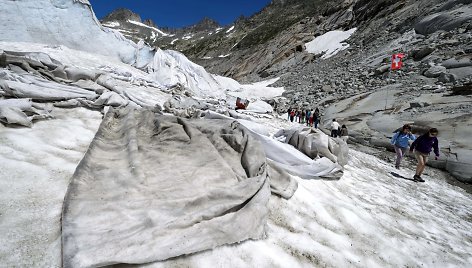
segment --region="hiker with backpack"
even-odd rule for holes
[[[400,168],[400,164],[403,157],[407,151],[407,150],[409,146],[409,140],[413,141],[417,138],[411,132],[411,126],[407,124],[405,124],[401,129],[395,133],[390,142],[393,146],[396,153],[396,157],[395,168],[398,169]]]
[[[439,149],[437,136],[439,131],[435,128],[431,128],[428,132],[417,138],[412,144],[410,148],[411,153],[414,149],[415,156],[418,161],[418,164],[416,168],[416,172],[413,178],[415,181],[424,182],[424,179],[420,178],[425,168],[430,153],[433,149],[434,151],[436,161],[439,157]]]

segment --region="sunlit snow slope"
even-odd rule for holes
[[[150,265],[149,267],[189,266],[194,267],[372,267],[469,267],[472,262],[472,242],[470,221],[472,201],[469,194],[458,188],[447,183],[439,173],[428,171],[431,176],[425,176],[427,182],[422,184],[390,176],[390,165],[370,155],[351,150],[351,156],[343,177],[338,181],[308,180],[297,179],[300,187],[289,201],[272,195],[269,203],[270,213],[266,240],[248,241],[240,244],[218,247],[213,250]],[[8,177],[8,180],[1,180],[0,191],[1,214],[0,229],[0,259],[5,266],[26,266],[47,267],[60,266],[61,253],[60,212],[68,181],[100,122],[100,114],[82,109],[61,111],[54,120],[38,122],[30,129],[19,130],[0,128],[0,177]],[[264,124],[272,133],[274,126],[287,127],[289,123],[278,119],[255,119]],[[411,174],[412,170],[403,169],[402,173]]]

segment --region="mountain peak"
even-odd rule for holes
[[[208,17],[205,17],[196,24],[192,26],[190,26],[191,29],[195,31],[199,31],[212,30],[216,28],[220,27],[219,23],[216,21]]]
[[[143,21],[143,23],[151,27],[158,28],[158,27],[154,22],[154,21],[150,19],[147,19]]]
[[[140,15],[139,15],[128,9],[124,8],[120,8],[115,10],[102,19],[104,20],[102,21],[125,21],[129,20],[141,22],[142,21]]]

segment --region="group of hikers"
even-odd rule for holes
[[[409,148],[410,153],[413,153],[418,162],[413,180],[420,182],[424,182],[424,180],[421,176],[423,173],[431,151],[434,152],[436,161],[439,157],[439,149],[437,136],[439,131],[435,128],[431,128],[424,134],[418,137],[411,133],[412,129],[409,124],[404,124],[402,128],[396,131],[391,140],[391,144],[393,145],[396,155],[395,168],[399,169],[403,157]],[[320,121],[320,112],[318,108],[309,110],[302,110],[289,108],[288,111],[288,120],[309,126],[317,128]],[[341,125],[334,119],[333,119],[330,126],[331,130],[331,137],[335,138],[339,137],[347,143],[348,138],[348,131],[346,125]],[[410,141],[412,141],[411,147],[410,145]]]
[[[430,130],[417,138],[414,134],[411,133],[412,127],[406,123],[400,130],[395,133],[391,140],[391,144],[393,145],[396,155],[395,168],[399,169],[401,161],[403,157],[409,148],[410,153],[414,153],[415,157],[418,162],[415,174],[413,178],[415,181],[424,182],[424,180],[421,176],[425,168],[430,152],[434,151],[436,161],[439,157],[439,149],[437,136],[439,131],[435,128],[428,129]],[[410,147],[409,145],[409,141],[413,141]]]
[[[297,122],[301,124],[306,124],[306,125],[311,127],[318,128],[318,125],[320,121],[320,112],[318,108],[309,110],[297,109],[289,108],[287,112],[287,119],[291,121],[292,122]]]

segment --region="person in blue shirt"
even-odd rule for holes
[[[409,141],[411,140],[413,141],[417,138],[411,132],[411,126],[407,124],[405,124],[401,129],[401,130],[395,133],[391,140],[391,143],[394,147],[396,153],[396,157],[395,168],[398,169],[400,168],[400,164],[403,157],[407,151],[407,150],[409,146]]]

